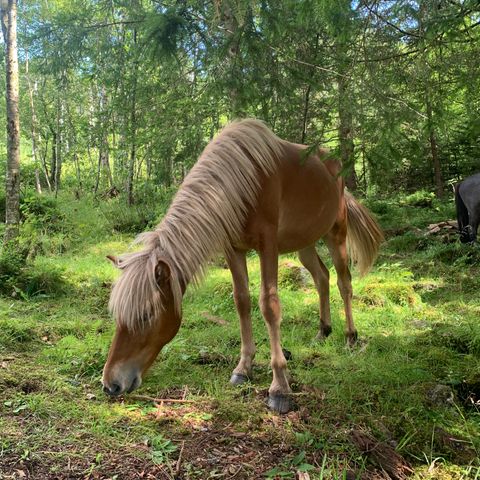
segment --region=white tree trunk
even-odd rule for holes
[[[6,226],[4,241],[5,243],[13,239],[18,235],[20,218],[19,206],[20,184],[20,148],[19,103],[19,86],[17,40],[17,0],[1,0],[0,5],[2,29],[6,51],[6,94],[7,116],[7,159],[6,182],[6,216],[5,220]]]

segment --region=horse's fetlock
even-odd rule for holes
[[[271,366],[272,370],[278,370],[278,369],[282,370],[286,370],[287,366],[287,361],[284,357],[283,359],[276,359],[271,361]]]

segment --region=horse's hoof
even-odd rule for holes
[[[354,332],[346,333],[346,338],[347,346],[352,347],[356,345],[358,340],[358,334],[356,330],[352,331]]]
[[[292,360],[293,357],[291,352],[288,350],[284,348],[282,348],[282,351],[286,360],[288,361]]]
[[[230,383],[233,385],[238,386],[246,383],[251,380],[248,376],[240,373],[233,373],[230,379]]]
[[[272,394],[274,395],[269,394],[268,398],[267,403],[269,409],[280,414],[285,414],[295,409],[295,404],[289,395],[281,394]]]
[[[319,331],[316,337],[316,340],[322,342],[331,334],[332,330],[331,324],[326,326],[321,326]]]

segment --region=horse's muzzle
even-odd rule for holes
[[[121,395],[125,393],[130,393],[136,389],[141,385],[142,381],[140,375],[133,376],[133,380],[125,382],[114,381],[110,382],[103,381],[103,389],[104,393],[112,397],[116,397]]]

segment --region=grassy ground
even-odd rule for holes
[[[298,279],[295,256],[282,259],[281,284],[283,346],[293,354],[289,364],[298,410],[282,417],[267,412],[264,399],[270,382],[268,340],[257,306],[253,311],[258,350],[253,383],[240,389],[227,385],[239,351],[239,330],[232,298],[229,271],[213,264],[205,283],[198,290],[188,290],[184,304],[184,321],[178,336],[165,348],[137,394],[182,401],[155,403],[132,395],[118,401],[110,401],[101,393],[100,376],[114,327],[105,308],[115,271],[105,259],[105,254],[123,252],[133,236],[112,232],[107,212],[88,203],[64,199],[60,206],[73,220],[62,254],[37,255],[34,268],[55,283],[41,292],[0,297],[0,478],[66,479],[83,478],[101,479],[167,478],[197,479],[218,478],[276,478],[349,479],[398,478],[412,466],[412,479],[479,479],[480,409],[480,253],[478,248],[461,246],[453,239],[423,235],[427,223],[454,217],[452,204],[419,207],[416,199],[371,202],[370,206],[380,217],[388,238],[374,270],[363,280],[354,275],[354,315],[361,339],[356,349],[346,349],[343,337],[343,309],[331,267],[333,334],[323,345],[313,341],[318,327],[318,299],[311,280]],[[257,302],[259,278],[257,258],[249,257],[253,303]],[[324,248],[320,246],[321,257],[330,262]]]

